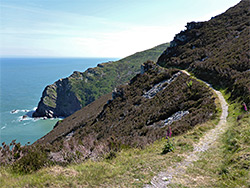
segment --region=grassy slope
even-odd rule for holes
[[[116,157],[112,159],[106,159],[111,154],[107,154],[106,158],[99,161],[93,161],[89,160],[83,163],[66,167],[67,168],[57,167],[46,168],[29,175],[20,175],[14,174],[8,169],[1,168],[0,173],[1,182],[0,186],[5,187],[9,187],[13,186],[17,187],[30,186],[41,187],[45,185],[56,187],[75,186],[79,185],[88,187],[89,186],[115,187],[119,185],[123,187],[137,187],[149,182],[153,175],[154,175],[171,164],[181,160],[187,151],[192,150],[192,144],[198,141],[205,131],[213,127],[218,121],[219,113],[216,119],[205,124],[199,125],[194,129],[181,136],[175,137],[176,149],[175,153],[171,153],[167,155],[161,155],[162,148],[165,142],[165,139],[160,140],[142,150],[143,149],[124,149],[120,152],[116,153]]]
[[[146,183],[148,183],[153,176],[160,171],[166,168],[170,165],[181,160],[187,151],[192,149],[192,143],[197,141],[199,137],[203,134],[203,131],[213,127],[215,122],[209,122],[211,123],[204,124],[197,127],[193,130],[182,136],[175,137],[176,149],[175,153],[170,153],[166,155],[161,155],[162,148],[165,142],[165,139],[160,140],[142,150],[138,149],[125,149],[116,154],[116,158],[112,159],[106,159],[98,161],[93,161],[89,160],[83,163],[76,165],[72,165],[65,168],[57,166],[55,167],[43,169],[36,173],[28,175],[19,175],[13,174],[8,170],[1,168],[1,187],[9,187],[14,186],[18,187],[29,186],[42,187],[46,185],[53,187],[73,187],[79,185],[86,187],[115,187],[119,186],[124,187],[139,187]]]

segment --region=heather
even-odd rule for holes
[[[211,84],[215,87],[224,89],[225,87],[231,95],[230,100],[234,100],[239,98],[249,106],[250,102],[250,50],[249,46],[250,42],[249,32],[250,28],[249,21],[250,17],[249,8],[249,1],[243,0],[236,6],[230,9],[223,14],[213,17],[209,22],[191,22],[186,25],[187,29],[176,35],[169,48],[162,54],[158,60],[158,64],[165,67],[177,67],[191,71],[194,75]]]

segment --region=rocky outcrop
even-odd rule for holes
[[[170,46],[170,47],[174,47],[178,45],[182,45],[188,42],[194,38],[195,37],[197,37],[201,35],[201,33],[197,31],[204,25],[203,22],[190,22],[185,26],[186,28],[186,30],[184,31],[182,31],[175,36],[173,41],[171,41]]]
[[[181,119],[182,119],[182,117],[190,113],[188,112],[190,111],[179,111],[175,113],[171,116],[165,120],[162,122],[164,122],[164,126],[166,126],[172,124],[172,123]]]
[[[148,61],[146,62],[141,65],[141,69],[140,73],[143,74],[148,71],[148,70],[154,68],[152,67],[156,67],[156,64],[155,63],[151,61]]]
[[[166,89],[166,87],[176,79],[181,73],[182,72],[179,72],[175,74],[170,78],[171,79],[165,80],[155,85],[142,96],[149,99],[150,99],[154,97],[157,93],[165,89]]]
[[[41,99],[36,110],[33,114],[33,117],[46,117],[50,118],[57,117],[61,117],[59,116],[65,117],[70,115],[81,108],[82,106],[79,99],[76,95],[76,93],[72,91],[72,86],[69,80],[73,78],[70,77],[69,78],[61,79],[54,83],[54,84],[47,86],[43,92]]]

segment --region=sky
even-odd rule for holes
[[[215,16],[224,12],[229,8],[237,4],[241,0],[0,0],[0,57],[116,57],[123,58],[136,52],[148,49],[160,44],[171,41],[177,33],[185,29],[186,22],[197,21],[206,21]]]

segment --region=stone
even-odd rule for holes
[[[190,111],[179,111],[175,113],[171,116],[163,121],[164,123],[163,127],[164,126],[166,126],[172,124],[172,123],[181,119],[182,119],[182,117],[190,113],[188,112]]]
[[[150,99],[154,97],[156,94],[162,90],[163,90],[178,77],[181,73],[182,72],[179,72],[175,74],[170,78],[171,79],[165,80],[155,85],[148,91],[142,96],[149,99]]]
[[[193,22],[195,21],[187,23],[187,25],[185,27],[188,29],[186,30],[199,29],[201,26],[202,28],[203,23],[201,22]]]
[[[113,100],[118,97],[119,97],[123,98],[124,92],[123,94],[123,89],[121,88],[115,88],[113,92],[112,93],[112,100]]]
[[[22,119],[26,119],[28,116],[27,115],[23,115],[22,118]]]
[[[148,61],[144,63],[141,65],[141,72],[139,73],[143,74],[149,70],[150,69],[154,67],[155,65],[153,61]]]

